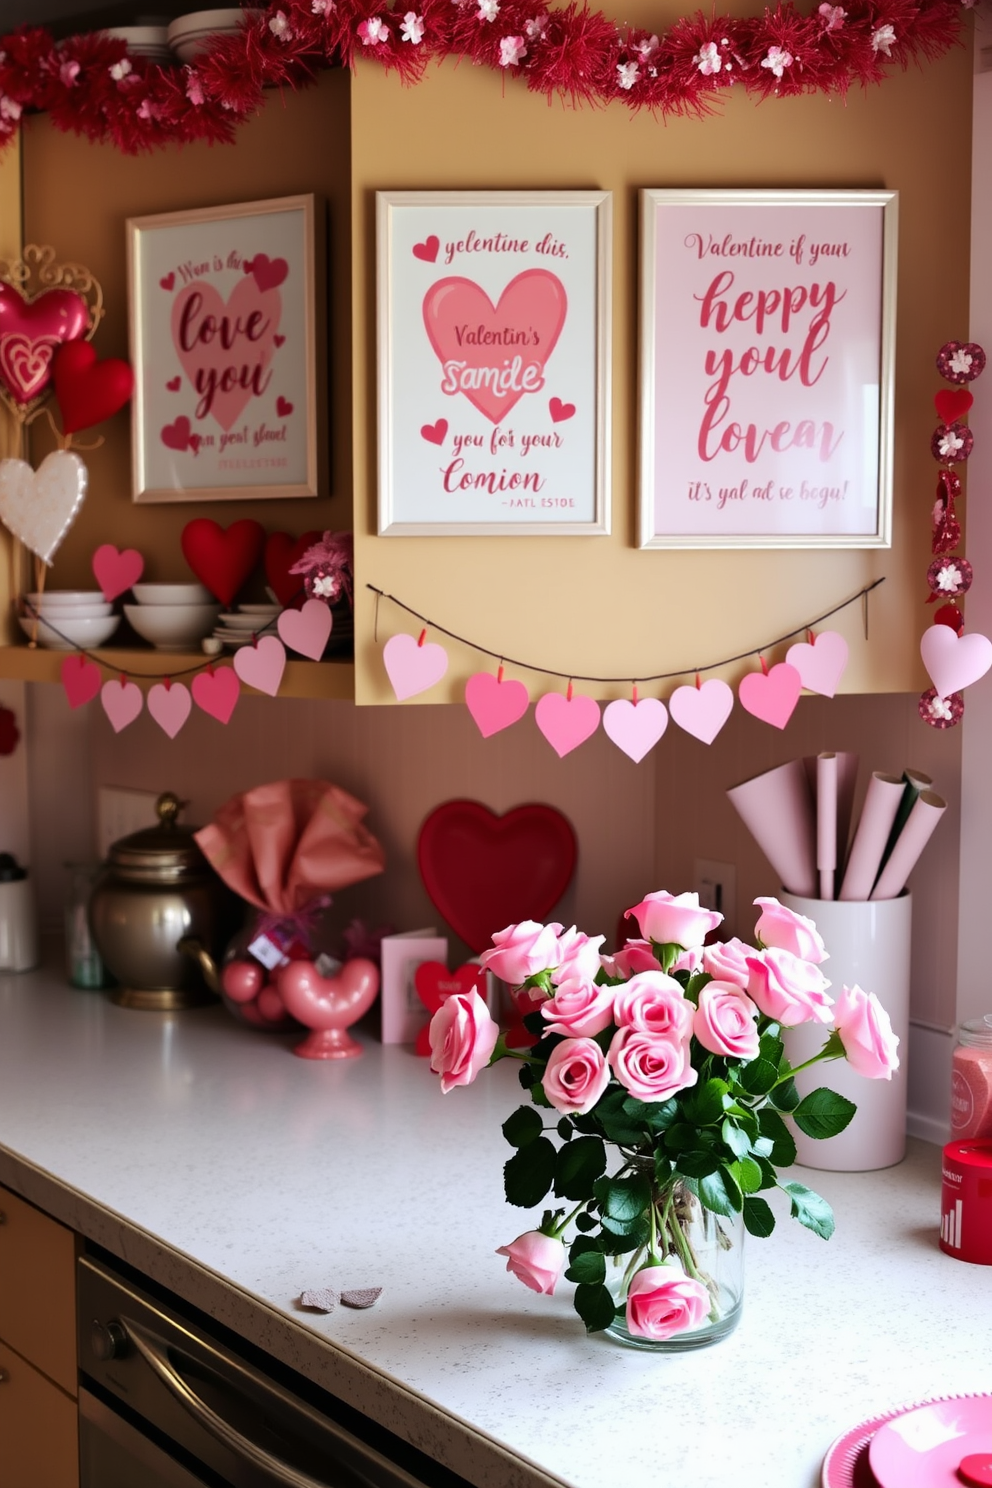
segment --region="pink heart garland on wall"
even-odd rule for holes
[[[753,672],[746,674],[739,685],[738,694],[741,705],[752,715],[773,726],[782,729],[786,726],[797,704],[802,687],[802,680],[797,669],[788,663],[775,664],[768,672]]]
[[[711,744],[726,722],[733,708],[734,696],[731,687],[721,679],[711,678],[697,686],[691,685],[682,685],[674,691],[668,701],[668,708],[672,718],[678,726],[707,745]]]
[[[101,672],[98,666],[90,662],[80,654],[65,657],[61,666],[61,680],[70,707],[74,709],[91,701],[101,689]]]
[[[259,638],[255,644],[242,646],[235,652],[233,660],[234,668],[241,681],[273,697],[278,694],[286,663],[286,651],[280,640],[270,634]]]
[[[329,605],[318,599],[307,599],[299,610],[286,608],[278,617],[277,626],[279,636],[287,647],[312,660],[320,660],[332,629],[333,619]]]
[[[944,699],[979,680],[992,666],[992,641],[979,632],[958,636],[951,627],[941,624],[934,624],[923,634],[920,647],[922,659],[938,695]]]
[[[635,702],[625,699],[619,699],[608,704],[603,714],[603,727],[609,738],[636,763],[641,761],[661,738],[667,727],[668,713],[663,702],[653,698],[642,698]]]
[[[421,644],[411,635],[399,632],[386,642],[383,649],[383,661],[396,697],[402,701],[427,690],[443,678],[448,668],[448,656],[443,647],[434,643]]]
[[[112,544],[108,543],[100,546],[95,552],[92,559],[92,570],[105,599],[112,600],[129,590],[136,583],[140,581],[144,568],[144,561],[141,553],[133,549],[119,550]]]
[[[225,725],[229,722],[240,695],[240,684],[233,670],[226,665],[212,670],[206,670],[195,675],[191,685],[193,701],[205,712]]]
[[[115,732],[118,733],[135,721],[142,711],[144,701],[142,691],[136,684],[121,679],[112,679],[103,684],[101,691],[101,700],[103,708]]]
[[[147,697],[147,706],[149,714],[170,739],[176,736],[188,720],[192,707],[192,701],[189,690],[184,684],[176,682],[167,686],[162,683],[156,683],[149,690]]]
[[[465,701],[471,715],[484,738],[488,738],[518,721],[526,713],[529,703],[529,695],[523,683],[482,672],[469,677],[465,690]]]
[[[846,640],[838,632],[826,631],[816,635],[811,643],[799,642],[790,647],[786,654],[786,662],[794,667],[799,672],[803,687],[812,692],[833,698],[848,661],[849,650]]]
[[[591,698],[574,692],[570,698],[559,693],[546,693],[538,701],[535,711],[535,720],[539,729],[561,758],[568,754],[588,739],[598,728],[600,721],[600,710],[597,702]]]

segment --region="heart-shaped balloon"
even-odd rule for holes
[[[269,533],[265,541],[264,564],[267,583],[274,593],[278,601],[284,608],[293,605],[297,608],[306,597],[302,575],[289,572],[309,548],[321,540],[322,532],[310,530],[297,539],[282,531]]]
[[[0,460],[0,522],[31,551],[48,564],[71,526],[85,498],[87,483],[87,468],[77,454],[58,449],[47,455],[36,472],[24,461],[17,459]]]
[[[54,288],[26,298],[14,284],[0,281],[0,396],[19,418],[44,399],[51,381],[53,356],[59,346],[82,339],[90,329],[90,311],[81,295],[67,288]]]
[[[245,518],[235,522],[225,529],[211,518],[196,518],[185,525],[181,537],[181,548],[188,565],[196,576],[222,604],[229,605],[258,563],[262,555],[265,541],[265,530],[257,520]]]
[[[134,379],[132,369],[126,361],[111,358],[98,362],[95,349],[88,341],[74,341],[57,349],[53,358],[52,371],[56,397],[62,417],[63,430],[66,435],[88,428],[109,418],[127,403],[133,393]]]
[[[277,989],[287,1010],[303,1025],[315,1031],[292,1051],[300,1057],[315,1059],[339,1059],[356,1057],[362,1053],[361,1046],[344,1031],[370,1008],[379,990],[379,971],[374,963],[364,958],[354,958],[343,965],[336,976],[322,977],[311,962],[303,960],[289,961],[276,974]]]

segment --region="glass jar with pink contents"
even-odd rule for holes
[[[965,1022],[959,1028],[952,1063],[951,1101],[951,1129],[954,1140],[992,1137],[992,1012]]]

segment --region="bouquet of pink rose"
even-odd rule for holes
[[[590,1332],[605,1329],[631,1343],[680,1347],[721,1337],[736,1324],[741,1302],[740,1253],[744,1230],[764,1238],[776,1223],[762,1192],[781,1189],[790,1199],[792,1216],[826,1240],[834,1230],[830,1205],[798,1182],[781,1182],[777,1171],[793,1164],[797,1148],[783,1115],[811,1138],[828,1138],[845,1129],[857,1108],[845,1098],[822,1087],[800,1099],[793,1076],[819,1061],[843,1058],[868,1078],[890,1078],[899,1063],[890,1021],[874,995],[846,985],[834,1002],[820,965],[828,956],[814,923],[770,898],[759,898],[754,947],[736,939],[704,945],[723,916],[699,907],[698,895],[657,892],[627,912],[642,932],[611,957],[600,952],[604,937],[527,921],[497,933],[482,963],[511,985],[532,1045],[510,1048],[476,990],[448,998],[430,1023],[431,1063],[444,1092],[472,1082],[485,1065],[513,1056],[532,1103],[513,1112],[501,1129],[515,1152],[505,1166],[505,1196],[512,1205],[535,1207],[551,1192],[568,1206],[546,1210],[539,1225],[500,1250],[510,1271],[534,1291],[552,1293],[562,1275],[575,1282],[574,1307]],[[788,1062],[781,1030],[812,1020],[824,1025],[825,1041],[818,1055],[793,1069]]]

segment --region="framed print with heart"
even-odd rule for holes
[[[326,490],[324,207],[317,197],[306,195],[130,219],[127,228],[131,354],[135,375],[132,415],[133,496],[136,502],[182,502],[318,496]]]
[[[645,548],[871,548],[891,545],[892,453],[897,193],[884,190],[732,190],[649,189],[641,192],[641,322],[640,547]]]
[[[604,534],[610,533],[609,443],[611,196],[601,191],[377,192],[378,430],[378,533],[382,536]]]

